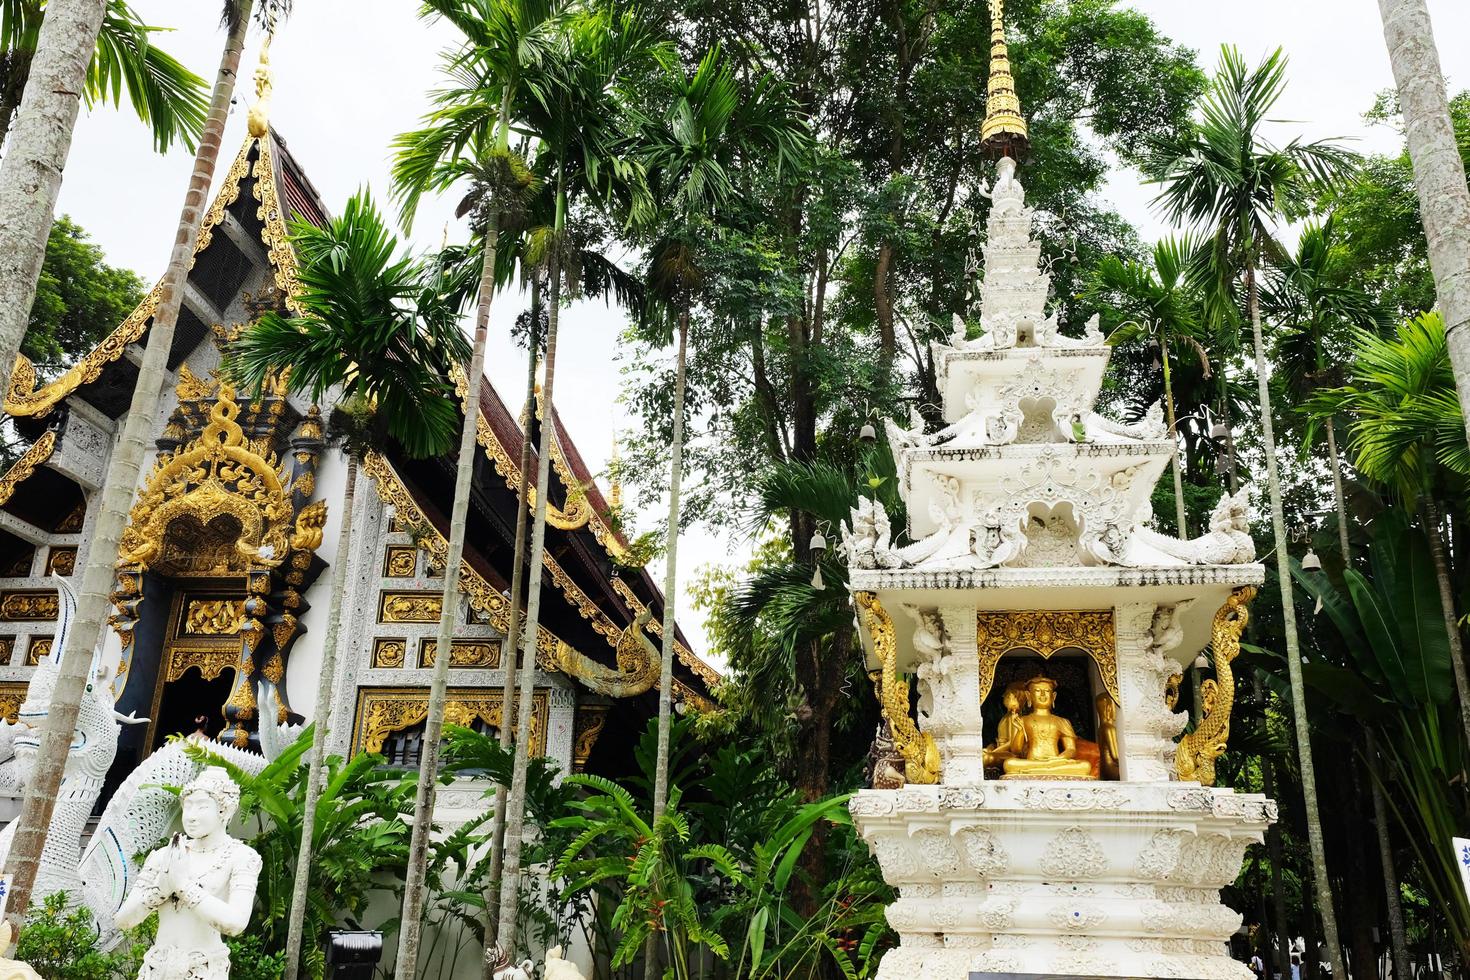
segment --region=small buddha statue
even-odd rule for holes
[[[1011,739],[1010,748],[1013,757],[1004,760],[1003,767],[1006,779],[1046,778],[1077,779],[1094,779],[1090,762],[1076,758],[1078,740],[1072,725],[1066,718],[1052,714],[1057,686],[1054,680],[1045,676],[1038,676],[1028,681],[1026,689],[1034,710],[1022,718]]]
[[[1007,713],[998,722],[995,741],[983,751],[983,765],[988,768],[1000,766],[1004,761],[1014,757],[1010,747],[1013,738],[1021,726],[1024,712],[1029,706],[1029,699],[1024,682],[1015,682],[1006,687],[1001,701]]]
[[[1102,692],[1095,700],[1098,723],[1097,728],[1097,742],[1100,750],[1099,761],[1099,774],[1103,779],[1116,780],[1120,779],[1120,770],[1116,721],[1118,705],[1107,692]]]
[[[227,980],[230,968],[229,951],[221,937],[241,934],[249,919],[262,862],[256,851],[227,834],[227,825],[239,805],[240,790],[224,768],[208,767],[184,787],[180,795],[184,833],[150,854],[115,918],[117,926],[126,929],[139,924],[155,909],[159,914],[156,940],[144,957],[138,980]]]

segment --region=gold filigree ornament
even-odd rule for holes
[[[0,505],[7,503],[20,483],[29,478],[41,464],[45,462],[54,452],[56,441],[56,432],[48,430],[41,435],[0,479]]]
[[[1115,632],[1112,610],[1099,611],[982,611],[977,613],[977,647],[978,651],[980,700],[983,705],[992,688],[996,669],[1003,655],[1013,652],[1033,652],[1046,660],[1063,649],[1078,649],[1087,653],[1097,666],[1103,684],[1115,702],[1121,703],[1117,674]]]
[[[1241,651],[1241,637],[1249,619],[1248,605],[1257,593],[1256,587],[1244,587],[1235,590],[1215,615],[1212,626],[1212,650],[1216,677],[1203,682],[1200,687],[1202,705],[1201,718],[1195,730],[1183,736],[1176,749],[1176,771],[1181,781],[1196,781],[1205,786],[1215,785],[1215,760],[1227,750],[1235,688],[1232,664]]]
[[[909,687],[906,679],[900,679],[897,670],[897,649],[894,623],[874,592],[857,592],[855,597],[865,625],[872,639],[876,656],[881,666],[881,676],[878,682],[879,699],[896,746],[904,758],[906,781],[911,784],[933,784],[939,782],[941,765],[938,749],[931,735],[920,731],[909,714]]]
[[[233,548],[251,565],[270,569],[283,563],[290,550],[292,507],[284,475],[273,456],[263,457],[251,449],[236,419],[240,411],[229,385],[223,385],[201,436],[176,453],[162,456],[133,509],[119,546],[120,564],[148,567],[161,552],[171,523],[187,516],[204,528],[220,517],[231,517],[240,527]]]
[[[623,631],[618,641],[616,653],[617,669],[613,670],[581,654],[563,642],[558,642],[557,653],[558,664],[564,672],[579,679],[584,685],[597,693],[616,698],[626,698],[644,693],[659,682],[661,670],[661,657],[659,651],[642,631],[649,618],[646,611]]]

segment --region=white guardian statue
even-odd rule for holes
[[[228,835],[227,827],[239,804],[240,790],[224,768],[209,767],[185,786],[180,795],[184,833],[150,854],[117,914],[116,925],[131,929],[156,909],[160,915],[156,940],[145,956],[138,980],[228,980],[230,966],[229,951],[221,937],[240,934],[248,922],[263,861],[254,849]]]

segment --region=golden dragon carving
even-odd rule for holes
[[[873,642],[876,655],[881,667],[880,701],[896,746],[904,758],[906,782],[913,784],[933,784],[939,782],[941,762],[937,747],[932,736],[919,730],[909,713],[909,690],[906,682],[900,681],[897,671],[897,649],[894,623],[874,593],[858,592],[855,597]]]
[[[1201,718],[1194,731],[1183,736],[1176,749],[1176,771],[1181,780],[1198,782],[1208,787],[1216,783],[1215,760],[1226,751],[1230,730],[1230,719],[1235,693],[1235,683],[1231,665],[1241,651],[1241,637],[1249,619],[1247,606],[1257,592],[1256,587],[1244,587],[1234,591],[1215,615],[1212,626],[1212,643],[1215,677],[1200,684]]]
[[[661,655],[643,631],[652,614],[645,609],[621,634],[616,647],[617,669],[608,668],[578,652],[561,640],[557,645],[556,658],[561,669],[597,693],[616,698],[625,698],[644,693],[659,682],[661,670]]]

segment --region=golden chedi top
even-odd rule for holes
[[[1011,71],[1005,34],[1004,15],[1004,0],[989,0],[991,15],[991,54],[987,93],[987,112],[981,130],[983,148],[993,157],[1022,156],[1029,147],[1028,126],[1021,114],[1021,106]]]
[[[265,137],[269,130],[269,116],[273,86],[273,79],[270,67],[269,51],[274,31],[269,31],[263,41],[255,74],[256,92],[256,101],[249,109],[247,119],[248,129],[250,136],[259,139]]]

